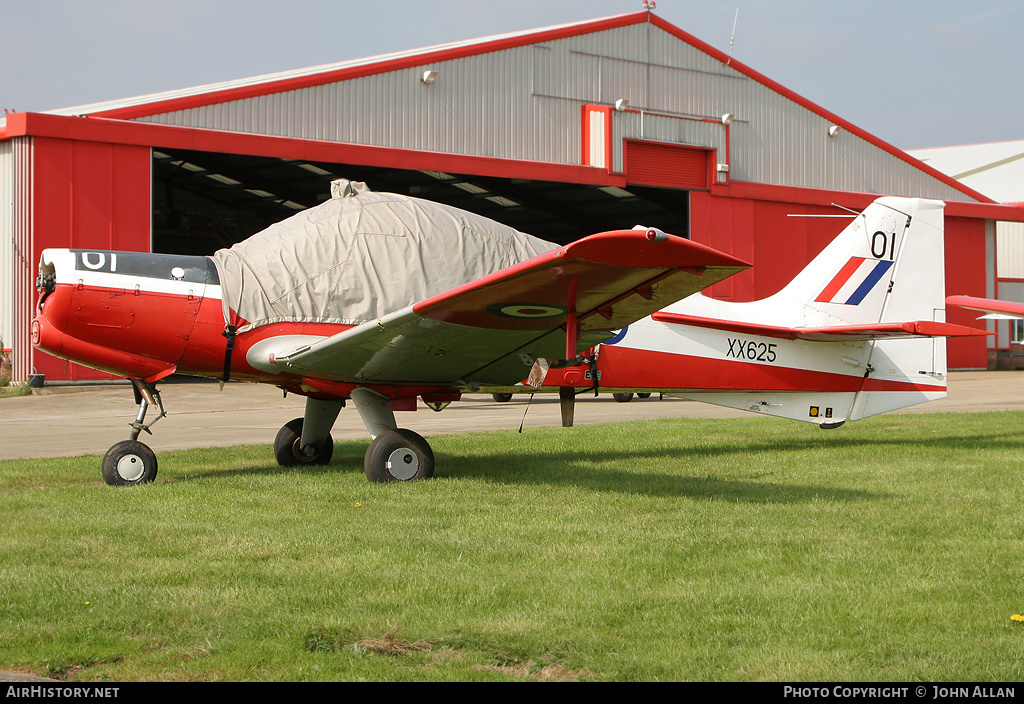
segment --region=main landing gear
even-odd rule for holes
[[[367,478],[374,482],[409,481],[432,477],[434,470],[434,456],[426,440],[413,431],[398,428],[390,399],[368,388],[361,387],[352,391],[351,398],[373,440],[364,457],[364,468]],[[155,481],[158,465],[154,451],[137,439],[143,431],[151,434],[151,426],[167,415],[155,385],[138,379],[131,379],[139,408],[136,420],[132,424],[131,438],[117,443],[108,450],[102,462],[102,474],[106,484],[122,486],[137,485]],[[327,465],[333,456],[334,442],[330,432],[344,404],[342,400],[323,400],[307,397],[304,415],[289,422],[280,429],[274,443],[275,456],[280,466]],[[154,407],[159,408],[159,415],[150,423],[146,423],[147,412]]]
[[[634,395],[632,392],[626,392],[622,393],[613,393],[614,400],[618,402],[623,403],[631,401]],[[646,392],[636,394],[638,398],[645,399],[650,397],[652,393]]]
[[[434,470],[434,458],[431,448],[421,436],[410,430],[398,429],[390,399],[368,388],[362,387],[353,390],[351,397],[367,430],[373,438],[364,458],[364,469],[367,479],[374,482],[409,481],[432,477]]]
[[[118,442],[109,449],[102,461],[102,475],[105,482],[110,485],[127,486],[142,484],[154,481],[157,475],[158,465],[155,453],[146,445],[137,440],[142,431],[152,434],[149,428],[166,415],[156,386],[139,379],[131,379],[139,409],[136,420],[132,423],[131,439]],[[146,425],[145,420],[148,410],[155,405],[161,413],[150,423]]]
[[[434,474],[434,455],[426,440],[413,431],[397,427],[390,399],[368,388],[360,387],[352,391],[351,398],[373,440],[365,454],[364,470],[368,480],[375,482],[408,481],[429,478]],[[341,400],[321,400],[307,397],[305,415],[290,422],[280,429],[275,442],[275,456],[281,466],[291,466],[302,464],[328,464],[333,454],[333,442],[330,431],[343,405]]]
[[[274,445],[275,458],[281,466],[312,465],[325,465],[329,463],[333,455],[334,446],[330,431],[343,405],[341,400],[320,400],[307,397],[304,417],[293,420],[283,426],[278,433]]]

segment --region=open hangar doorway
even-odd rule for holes
[[[624,188],[510,178],[501,178],[421,170],[412,170],[185,150],[153,149],[153,252],[207,255],[238,242],[279,221],[329,199],[330,181],[340,178],[365,182],[373,191],[397,193],[442,203],[488,217],[536,237],[563,244],[597,232],[642,226],[655,227],[674,235],[689,237],[689,193],[683,190],[631,185]]]

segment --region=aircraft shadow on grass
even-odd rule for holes
[[[747,443],[740,446],[726,443],[702,447],[614,450],[590,450],[546,452],[517,452],[510,443],[508,455],[488,458],[446,452],[447,477],[458,480],[481,479],[492,483],[576,486],[593,490],[666,497],[701,497],[730,502],[771,504],[808,502],[814,500],[856,502],[892,498],[891,494],[860,489],[848,489],[812,484],[786,484],[764,480],[699,476],[687,471],[694,461],[708,458],[734,456],[742,463],[761,453],[773,453],[784,463],[787,455],[817,451],[880,448],[919,448],[924,445],[919,438],[899,437],[866,440],[862,437],[831,437],[807,438]],[[338,442],[332,464],[289,467],[269,465],[240,469],[204,470],[188,475],[189,480],[260,474],[320,475],[361,469],[365,442]],[[1024,434],[1016,436],[993,432],[945,436],[927,440],[926,447],[951,452],[971,451],[980,448],[1024,452]],[[609,467],[608,463],[627,465],[649,460],[663,461],[667,470],[677,466],[682,472],[676,474],[621,470]]]

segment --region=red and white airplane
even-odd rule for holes
[[[305,415],[284,425],[274,442],[279,464],[328,463],[334,450],[330,431],[343,405],[353,402],[373,440],[365,456],[365,472],[371,481],[411,480],[432,476],[434,461],[430,446],[417,433],[397,427],[394,410],[414,410],[418,397],[436,411],[483,385],[511,384],[526,377],[537,359],[576,359],[577,353],[611,337],[614,331],[749,266],[747,262],[651,228],[600,233],[560,247],[467,212],[419,199],[368,191],[362,183],[332,182],[332,198],[211,257],[50,248],[41,254],[36,317],[32,324],[32,343],[41,351],[131,379],[140,408],[129,439],[113,445],[102,462],[105,481],[120,485],[153,481],[158,463],[151,449],[138,440],[151,407],[166,415],[155,383],[173,373],[267,383],[306,397]]]
[[[369,192],[359,184],[334,182],[332,198],[211,257],[47,248],[42,254],[32,341],[39,350],[131,379],[140,408],[129,439],[115,444],[103,458],[103,477],[111,485],[151,482],[157,474],[157,457],[138,438],[154,405],[165,416],[156,383],[173,373],[267,383],[306,397],[305,414],[282,427],[274,443],[279,464],[328,463],[333,453],[332,427],[345,402],[352,401],[373,440],[365,455],[364,472],[371,481],[415,480],[433,475],[434,457],[422,436],[397,426],[394,410],[414,410],[417,398],[439,411],[467,391],[513,384],[535,367],[561,366],[560,395],[570,418],[576,383],[570,375],[589,368],[578,354],[602,342],[600,361],[620,385],[638,388],[666,387],[665,364],[705,359],[702,381],[672,388],[733,390],[733,400],[719,399],[776,414],[833,423],[943,396],[945,385],[944,335],[980,332],[942,324],[942,204],[886,198],[871,206],[783,292],[758,304],[728,304],[690,297],[699,308],[666,307],[749,266],[744,261],[651,228],[602,233],[559,247],[454,208],[402,196]],[[610,351],[637,350],[646,366],[624,360],[612,367]],[[789,397],[807,407],[798,415]]]
[[[592,370],[551,370],[543,383],[548,386],[586,385],[596,372],[602,390],[629,394],[654,392],[836,428],[845,422],[946,396],[945,337],[983,335],[987,332],[944,322],[943,202],[891,197],[877,199],[779,293],[763,300],[741,303],[719,301],[697,294],[670,305],[622,331],[597,348]]]

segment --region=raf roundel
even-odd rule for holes
[[[504,317],[533,319],[558,317],[566,314],[567,308],[560,306],[526,303],[517,303],[513,304],[496,304],[487,307],[488,311],[496,315]]]

